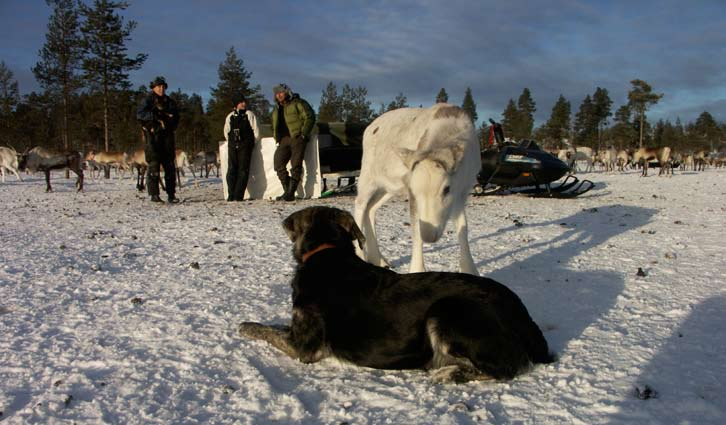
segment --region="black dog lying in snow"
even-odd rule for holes
[[[293,255],[299,264],[292,282],[293,309],[291,326],[269,326],[251,322],[243,322],[238,329],[242,336],[267,341],[291,357],[306,363],[316,362],[330,356],[361,366],[384,369],[401,369],[420,368],[431,370],[436,382],[463,382],[471,380],[510,379],[535,363],[549,363],[554,361],[545,339],[518,296],[504,286],[490,279],[459,273],[434,272],[402,274],[366,263],[355,254],[353,242],[355,238],[362,244],[363,236],[350,213],[339,209],[326,207],[311,207],[295,212],[283,221],[283,227],[294,244]]]

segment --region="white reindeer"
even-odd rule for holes
[[[413,108],[402,108],[383,114],[366,128],[363,138],[363,155],[355,208],[355,218],[366,239],[362,258],[375,265],[388,266],[388,262],[382,257],[376,240],[375,221],[376,211],[394,195],[408,196],[413,240],[413,250],[411,259],[410,272],[425,272],[423,256],[423,242],[436,242],[444,232],[447,220],[451,217],[456,224],[460,253],[459,267],[462,272],[478,275],[470,252],[465,211],[466,201],[481,167],[478,141],[470,118],[462,108],[442,103],[427,109]]]
[[[178,187],[181,188],[182,186],[181,180],[181,176],[185,176],[184,167],[186,167],[190,169],[195,178],[196,177],[188,159],[188,156],[186,152],[180,149],[175,149],[175,165]]]
[[[7,147],[0,147],[0,174],[2,174],[2,181],[4,184],[6,180],[5,177],[7,170],[15,174],[19,181],[23,181],[18,172],[19,165],[18,162],[18,154],[13,148]]]
[[[594,156],[592,148],[583,146],[579,146],[574,149],[576,150],[575,157],[575,165],[579,161],[583,161],[586,163],[585,172],[589,172],[594,171],[593,160]]]
[[[617,160],[618,152],[614,148],[610,147],[599,152],[598,155],[599,160],[604,166],[606,171],[614,171]]]

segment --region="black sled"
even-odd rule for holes
[[[474,195],[506,194],[510,193],[523,194],[533,197],[566,198],[573,198],[589,191],[594,185],[590,180],[578,180],[574,175],[569,175],[561,182],[557,184],[552,184],[567,174],[571,170],[565,163],[553,155],[541,149],[534,141],[526,140],[519,144],[505,143],[502,128],[500,124],[490,119],[490,143],[492,147],[481,152],[481,159],[482,167],[477,178],[479,187],[475,190]]]

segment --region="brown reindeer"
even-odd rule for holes
[[[83,191],[83,182],[82,157],[80,153],[76,151],[52,152],[40,147],[36,147],[20,155],[19,162],[19,168],[29,170],[30,172],[43,171],[45,175],[47,187],[45,192],[52,192],[52,188],[50,182],[50,174],[52,170],[69,168],[78,176],[76,183],[77,192]]]
[[[123,176],[122,171],[130,168],[128,162],[128,155],[123,152],[96,152],[92,150],[87,153],[85,160],[88,161],[94,161],[110,173],[110,167],[115,166],[117,170],[117,174],[121,179]]]
[[[145,156],[145,152],[143,148],[141,148],[134,151],[129,157],[128,162],[131,168],[137,170],[137,182],[136,186],[137,190],[142,191],[145,189],[145,183],[144,185],[145,176],[148,166]]]
[[[705,150],[701,150],[693,154],[694,166],[694,171],[704,171],[708,162],[709,155]]]
[[[649,161],[654,160],[658,161],[660,169],[659,176],[665,173],[664,175],[673,174],[670,158],[671,149],[669,146],[656,149],[652,148],[639,148],[633,155],[633,163],[636,164],[643,162],[643,171],[641,176],[646,177],[649,164]]]

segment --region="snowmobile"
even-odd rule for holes
[[[580,180],[569,173],[570,169],[566,164],[555,156],[543,150],[532,140],[525,140],[518,144],[505,142],[502,125],[490,119],[491,124],[489,141],[490,147],[481,152],[481,170],[477,178],[478,187],[473,194],[478,195],[486,195],[511,193],[524,194],[533,197],[566,198],[573,198],[589,191],[594,185],[590,180]],[[562,182],[556,185],[550,184],[567,175]]]

